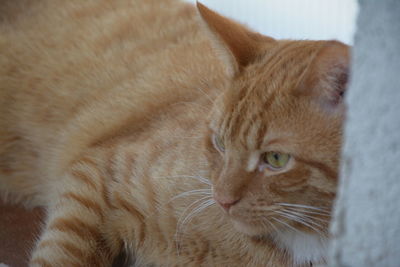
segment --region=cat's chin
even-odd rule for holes
[[[265,228],[261,229],[247,223],[236,220],[232,220],[234,228],[239,232],[247,236],[259,244],[273,244],[286,253],[291,256],[294,264],[294,266],[308,266],[309,263],[314,263],[323,264],[325,261],[327,253],[327,238],[313,233],[297,232],[289,230],[283,230],[278,233],[272,230],[268,232]]]
[[[269,235],[268,231],[267,233],[264,227],[262,230],[257,227],[253,225],[236,220],[232,220],[233,227],[239,232],[244,234],[250,237],[254,237],[265,236]]]

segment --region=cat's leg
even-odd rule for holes
[[[58,192],[55,194],[56,202],[49,207],[46,226],[32,255],[30,263],[31,266],[111,266],[114,257],[118,254],[120,247],[117,240],[111,241],[105,227],[105,221],[107,218],[108,209],[105,197],[106,178],[94,160],[86,158],[75,163],[61,184],[57,185]]]

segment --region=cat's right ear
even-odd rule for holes
[[[228,75],[233,76],[240,72],[245,67],[254,61],[266,43],[275,42],[274,39],[254,32],[248,29],[244,26],[211,10],[197,1],[197,7],[205,26],[207,32],[208,32],[212,42],[212,45],[217,54],[226,66]]]

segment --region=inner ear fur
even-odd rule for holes
[[[229,74],[233,75],[239,72],[243,68],[255,60],[266,43],[274,42],[274,39],[254,32],[242,25],[211,10],[197,1],[197,7],[205,26],[206,30],[209,34],[213,47],[218,55],[222,60],[228,70]]]
[[[307,79],[302,83],[301,90],[309,90],[308,94],[313,96],[324,107],[328,109],[334,109],[342,103],[344,94],[348,85],[350,60],[350,47],[338,41],[328,41],[317,53],[307,74]]]

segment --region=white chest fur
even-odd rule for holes
[[[300,266],[304,264],[308,264],[311,262],[314,264],[319,264],[324,262],[326,258],[327,252],[328,239],[315,234],[304,233],[291,231],[286,231],[278,233],[274,236],[274,240],[279,247],[284,250],[288,252],[288,254],[292,255],[293,261],[293,266]]]

